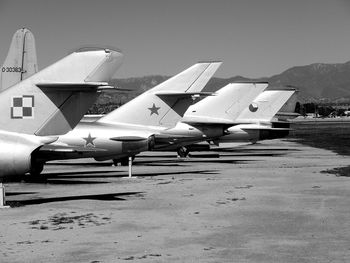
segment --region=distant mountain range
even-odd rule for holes
[[[269,89],[276,89],[295,88],[299,90],[298,99],[302,102],[350,102],[350,61],[345,63],[329,64],[317,63],[305,66],[299,66],[293,67],[277,75],[270,77],[255,79],[251,79],[240,76],[231,77],[226,79],[222,78],[212,78],[205,88],[205,91],[215,91],[229,83],[234,82],[265,81],[269,82]],[[123,91],[116,91],[107,92],[100,96],[98,104],[115,104],[120,105],[169,78],[169,76],[161,76],[148,76],[136,78],[118,79],[111,80],[111,85],[115,85]]]

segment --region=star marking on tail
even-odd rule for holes
[[[160,107],[156,107],[155,103],[153,103],[153,106],[147,109],[151,110],[150,111],[150,116],[152,116],[154,114],[159,115],[158,110],[159,112]]]
[[[84,137],[82,138],[86,141],[85,143],[85,147],[86,147],[90,146],[95,147],[95,145],[93,141],[97,138],[96,137],[92,137],[90,133],[89,133],[88,137]]]

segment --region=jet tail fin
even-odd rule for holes
[[[39,135],[52,135],[63,134],[75,127],[91,105],[96,100],[98,87],[106,85],[116,70],[120,66],[122,59],[122,54],[116,51],[103,49],[97,49],[74,52],[59,61],[17,84],[0,93],[0,126],[9,131],[20,131],[23,133]]]
[[[262,93],[245,109],[240,114],[237,119],[238,122],[242,121],[242,122],[246,121],[257,122],[270,122],[275,115],[296,91],[294,90],[269,90]]]
[[[4,90],[25,79],[33,75],[38,71],[37,58],[35,44],[35,40],[33,34],[27,28],[23,28],[16,31],[14,35],[9,49],[8,54],[2,67],[0,73],[0,91]]]
[[[260,94],[263,90],[267,88],[268,84],[263,82],[261,83],[233,83],[229,84],[217,91],[215,95],[207,97],[190,107],[185,114],[182,120],[183,122],[194,123],[198,122],[203,124],[206,119],[208,124],[212,122],[219,123],[231,123],[233,124],[241,111],[248,106],[250,102]]]
[[[293,119],[301,115],[298,113],[297,112],[298,96],[298,92],[296,89],[296,91],[287,101],[282,107],[276,115],[275,117],[280,120],[286,120]]]
[[[198,63],[149,90],[98,120],[98,122],[111,123],[126,123],[138,125],[160,126],[173,127],[182,118],[184,113],[193,102],[192,96],[201,91],[216,71],[221,64],[221,62],[200,62]],[[184,93],[188,93],[188,96],[184,96]]]

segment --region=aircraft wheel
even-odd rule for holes
[[[39,162],[35,162],[31,164],[33,165],[32,166],[29,175],[25,176],[25,181],[45,181],[46,179],[46,177],[42,175],[41,176],[41,171],[42,173],[44,167],[44,163]]]
[[[33,163],[31,168],[30,171],[30,176],[33,177],[43,177],[40,175],[41,173],[44,169],[44,163],[37,162],[39,163]]]
[[[129,164],[129,157],[122,157],[124,158],[117,159],[113,159],[113,162],[115,166],[118,166],[120,164],[122,166],[128,166]],[[132,160],[136,159],[135,158],[135,156],[132,156]]]
[[[112,160],[114,165],[114,166],[118,166],[120,162],[120,159],[114,159]]]
[[[115,166],[119,166],[119,165],[123,166],[127,166],[128,164],[128,157],[122,157],[124,158],[117,159],[113,159],[113,163]]]
[[[120,162],[122,166],[128,166],[129,164],[129,157],[124,157],[120,159]]]
[[[189,152],[189,150],[185,147],[181,147],[177,149],[178,158],[179,157],[184,158],[188,156]]]

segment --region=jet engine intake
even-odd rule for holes
[[[31,155],[33,151],[42,145],[31,140],[12,133],[7,134],[2,134],[0,141],[0,177],[5,177],[23,175],[31,170]]]

